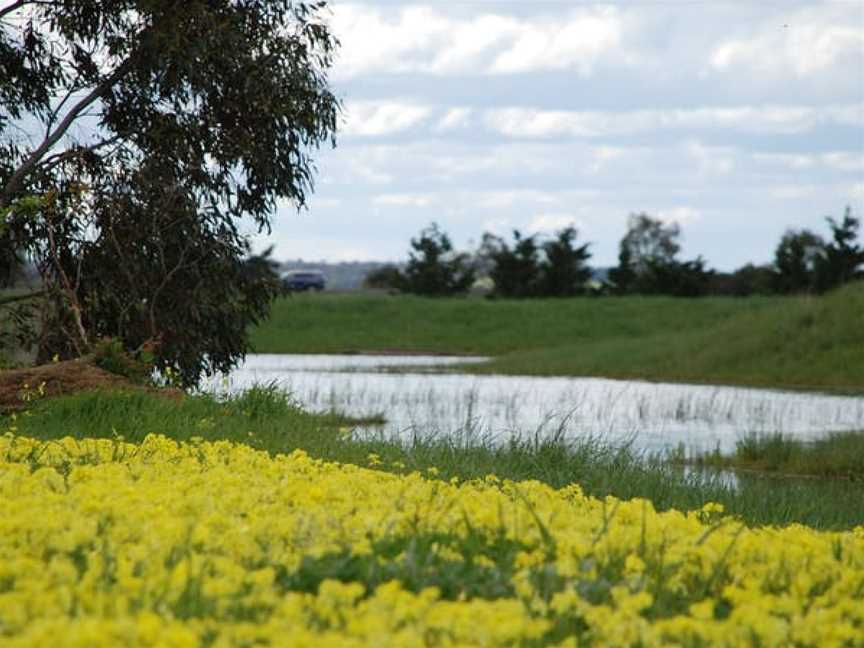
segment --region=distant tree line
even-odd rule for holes
[[[589,264],[591,243],[580,240],[579,232],[573,227],[567,227],[550,236],[524,235],[518,230],[513,230],[511,242],[491,233],[484,233],[479,248],[473,253],[455,251],[450,237],[434,222],[410,240],[409,258],[403,269],[385,265],[366,277],[366,286],[429,296],[456,295],[479,287],[491,296],[508,298],[570,296],[589,294],[698,296],[711,295],[741,296],[778,294],[821,293],[864,276],[864,250],[859,239],[861,223],[848,206],[842,219],[826,218],[830,233],[827,239],[807,229],[789,229],[784,233],[775,250],[773,263],[764,265],[748,264],[731,273],[725,273],[709,268],[704,258],[680,259],[680,225],[666,223],[643,212],[629,215],[627,231],[619,244],[618,264],[609,270],[605,278],[596,278]]]

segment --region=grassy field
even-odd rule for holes
[[[864,486],[861,481],[803,480],[741,476],[737,490],[726,482],[640,456],[626,448],[614,448],[595,442],[575,443],[521,441],[502,446],[462,447],[446,441],[417,441],[403,445],[382,440],[353,441],[349,434],[352,423],[338,416],[309,414],[294,406],[280,392],[258,388],[226,401],[198,395],[178,401],[148,393],[89,393],[35,402],[29,414],[0,420],[0,432],[13,428],[17,435],[46,440],[64,437],[121,439],[138,444],[150,433],[162,434],[181,442],[198,437],[207,441],[224,440],[240,443],[275,454],[301,449],[318,458],[400,472],[418,471],[427,475],[432,468],[442,480],[482,478],[492,473],[502,479],[537,480],[558,488],[577,482],[588,495],[649,499],[658,510],[698,510],[708,502],[719,502],[729,513],[752,525],[800,522],[817,528],[834,529],[864,524]]]
[[[533,375],[598,376],[864,392],[864,284],[859,283],[822,297],[719,298],[683,299],[652,297],[517,300],[488,300],[477,298],[431,299],[408,296],[358,295],[299,295],[277,301],[271,319],[252,331],[253,347],[262,353],[424,352],[490,355],[495,359],[487,366],[472,368],[468,371]]]

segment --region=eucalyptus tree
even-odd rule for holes
[[[176,369],[186,384],[196,384],[202,372],[229,370],[248,349],[246,329],[267,314],[279,283],[243,270],[250,230],[268,231],[278,204],[301,208],[313,186],[315,149],[334,140],[340,106],[327,81],[338,45],[328,26],[326,3],[281,0],[18,0],[0,5],[0,214],[5,214],[0,234],[0,250],[21,250],[38,264],[47,297],[41,298],[41,356],[85,354],[98,336],[119,337],[128,350],[155,347],[157,366]],[[40,202],[38,213],[14,208],[22,198],[36,197]]]

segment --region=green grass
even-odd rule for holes
[[[824,438],[808,442],[792,439],[781,434],[746,437],[736,444],[736,451],[731,455],[723,455],[717,452],[707,454],[690,460],[694,465],[728,468],[786,475],[851,480],[864,483],[864,432],[835,432]]]
[[[596,376],[864,392],[864,283],[858,282],[826,296],[680,299],[657,297],[491,300],[472,298],[433,299],[408,296],[340,295],[299,295],[276,302],[272,318],[251,332],[253,347],[259,353],[328,353],[398,351],[490,355],[495,359],[487,366],[468,367],[467,371],[533,375]]]
[[[859,482],[741,477],[735,490],[719,480],[701,478],[682,469],[639,457],[629,448],[614,448],[592,440],[569,445],[560,440],[541,441],[528,438],[498,447],[488,444],[470,447],[445,440],[415,440],[402,445],[383,439],[359,441],[346,438],[347,421],[336,414],[312,415],[293,405],[285,395],[268,388],[256,388],[239,397],[223,400],[207,396],[188,397],[179,401],[144,392],[86,393],[35,403],[29,414],[0,418],[0,433],[14,425],[17,434],[43,439],[102,437],[138,442],[150,433],[159,433],[181,441],[199,437],[209,440],[226,439],[277,454],[302,448],[311,455],[334,461],[368,465],[371,452],[380,457],[380,469],[401,471],[437,469],[439,479],[483,477],[490,474],[515,480],[536,479],[558,488],[576,481],[589,495],[649,498],[658,509],[696,510],[709,501],[722,503],[728,512],[751,524],[783,524],[798,522],[818,528],[847,528],[864,523],[864,486]]]

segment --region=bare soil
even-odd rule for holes
[[[124,376],[109,372],[93,364],[92,359],[86,357],[78,359],[19,369],[0,370],[0,415],[24,410],[36,399],[50,398],[84,391],[105,390],[145,390],[160,393],[173,398],[181,398],[183,391],[172,389],[156,389],[137,385]]]

